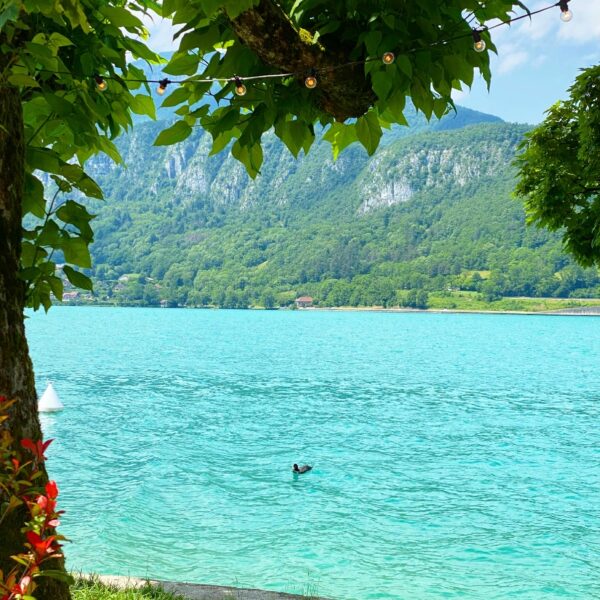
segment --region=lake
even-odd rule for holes
[[[40,394],[51,379],[67,410],[41,417],[45,435],[55,438],[47,464],[61,491],[60,506],[66,510],[61,531],[73,541],[66,548],[69,569],[276,590],[348,599],[523,598],[529,600],[561,598],[589,599],[600,595],[600,318],[586,317],[303,311],[231,311],[77,307],[54,307],[48,315],[33,314],[26,324]],[[290,469],[293,462],[314,464],[313,472],[294,477]]]

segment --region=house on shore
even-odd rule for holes
[[[296,307],[299,308],[308,308],[313,306],[313,298],[309,296],[301,296],[295,300]]]

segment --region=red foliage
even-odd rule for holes
[[[26,449],[30,451],[38,461],[45,461],[46,459],[45,452],[48,447],[53,441],[53,439],[50,439],[44,442],[40,440],[33,442],[30,438],[26,438],[21,441],[21,446]]]
[[[63,511],[57,511],[56,507],[59,490],[54,480],[47,482],[43,490],[38,487],[36,481],[40,463],[46,460],[45,452],[53,440],[46,441],[26,439],[21,440],[20,445],[33,455],[33,460],[24,461],[5,438],[4,444],[0,438],[0,464],[6,464],[6,469],[0,471],[0,496],[3,490],[10,490],[10,498],[4,513],[0,512],[1,521],[7,512],[24,503],[28,507],[31,517],[23,529],[26,539],[24,543],[26,551],[13,557],[19,564],[8,574],[0,574],[0,600],[17,600],[25,596],[33,598],[32,594],[36,586],[34,576],[45,575],[41,566],[47,559],[61,557],[59,540],[65,539],[56,533],[55,528],[60,524],[59,517]],[[5,396],[0,396],[0,417],[11,404]]]

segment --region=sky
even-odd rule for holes
[[[476,81],[471,90],[456,94],[456,102],[473,109],[496,115],[508,121],[537,124],[544,118],[544,111],[557,101],[568,97],[568,90],[581,68],[600,63],[600,0],[571,0],[569,5],[574,18],[568,23],[561,21],[559,7],[505,27],[499,27],[492,32],[493,39],[498,49],[498,55],[491,54],[492,83],[489,92],[482,79]],[[547,6],[553,2],[545,1],[525,2],[531,11]]]
[[[544,111],[557,101],[568,97],[568,90],[581,68],[600,63],[600,0],[570,0],[569,5],[574,18],[568,23],[561,21],[558,7],[508,26],[499,27],[492,32],[492,37],[498,49],[498,55],[491,53],[492,84],[489,92],[482,78],[477,78],[471,89],[467,88],[454,96],[457,104],[498,116],[507,121],[536,124],[544,119]],[[171,27],[167,21],[148,23],[151,34],[149,45],[156,51],[164,52],[173,50]],[[526,2],[531,11],[553,4],[553,0],[538,0],[531,2]]]

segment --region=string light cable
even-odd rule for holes
[[[319,78],[324,74],[360,65],[364,65],[374,61],[381,61],[385,65],[392,65],[396,59],[396,54],[392,51],[387,51],[382,56],[370,57],[333,66],[309,69],[302,72],[289,72],[244,76],[234,75],[230,77],[199,77],[193,76],[183,80],[157,79],[133,79],[113,76],[94,74],[93,79],[99,92],[105,92],[108,86],[107,81],[112,80],[124,81],[133,83],[158,84],[157,93],[162,96],[166,92],[168,85],[183,85],[192,83],[214,83],[233,84],[235,95],[244,96],[247,92],[246,82],[253,82],[271,79],[284,79],[292,77],[303,81],[306,88],[311,90],[318,87]],[[573,14],[569,7],[570,0],[560,0],[554,4],[507,19],[489,26],[483,25],[472,27],[474,21],[473,16],[466,22],[471,28],[470,33],[464,33],[426,45],[402,51],[404,55],[417,53],[448,44],[455,41],[472,37],[474,50],[480,53],[486,51],[486,44],[482,37],[482,33],[488,32],[500,27],[528,18],[553,9],[560,8],[560,18],[564,23],[572,20]],[[61,72],[41,69],[37,72],[71,75],[69,72]]]

